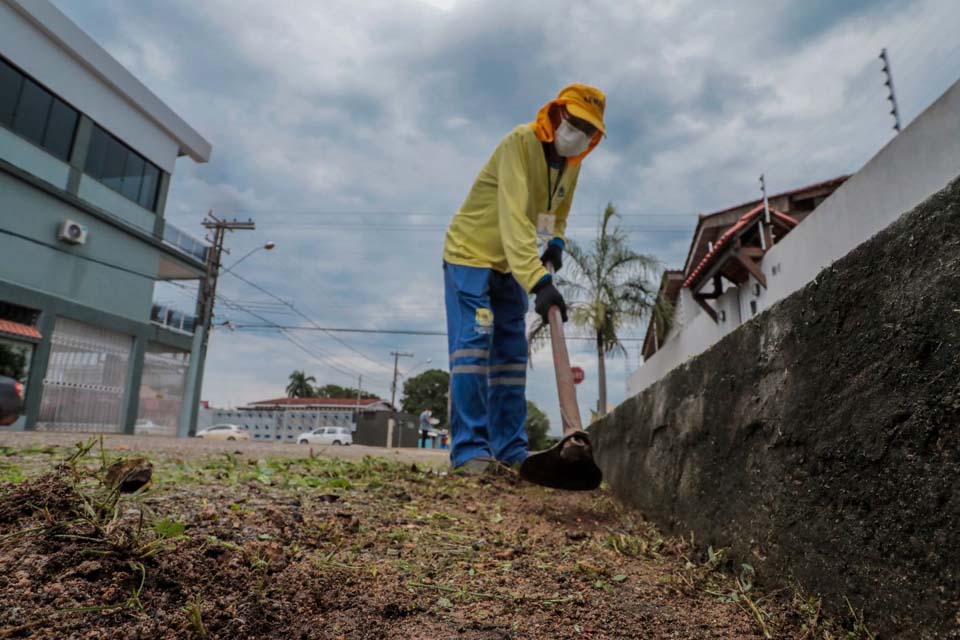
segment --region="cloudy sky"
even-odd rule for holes
[[[268,240],[277,243],[275,251],[255,253],[236,272],[287,301],[320,326],[444,331],[441,256],[444,228],[497,141],[572,80],[597,85],[608,94],[608,137],[584,164],[570,222],[572,238],[587,242],[607,201],[616,204],[634,248],[675,267],[682,263],[697,215],[758,197],[757,175],[764,173],[773,192],[856,171],[893,135],[878,53],[889,48],[903,120],[908,123],[960,76],[960,4],[950,0],[786,0],[718,3],[696,0],[526,2],[522,0],[272,0],[55,0],[58,6],[214,144],[209,165],[180,159],[167,211],[170,221],[199,235],[204,212],[256,220],[258,231],[232,234],[227,264]],[[203,397],[223,407],[281,395],[291,369],[304,369],[323,382],[354,385],[362,374],[364,388],[388,397],[393,349],[413,352],[400,371],[447,365],[445,338],[339,334],[339,341],[315,331],[282,333],[242,329],[214,332]],[[218,307],[218,318],[240,325],[258,323],[241,306],[280,324],[308,324],[275,300],[227,274],[219,291],[238,308]],[[529,382],[529,396],[559,422],[548,353],[539,353]],[[596,359],[586,341],[572,342],[572,359],[588,373],[579,390],[583,413],[596,404]],[[627,373],[638,367],[638,343],[630,343],[630,355],[608,363],[610,401],[622,401]],[[156,298],[190,310],[192,295],[174,287],[158,287]],[[643,336],[639,325],[624,335]]]

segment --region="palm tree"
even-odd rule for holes
[[[287,396],[293,398],[305,398],[314,396],[315,391],[311,383],[317,382],[315,377],[306,375],[304,371],[298,370],[294,370],[289,377],[290,382],[286,388]]]
[[[660,268],[656,258],[634,252],[629,246],[627,234],[615,224],[611,226],[610,221],[617,213],[612,203],[607,205],[595,239],[585,249],[569,239],[566,251],[571,263],[568,278],[557,278],[557,284],[562,289],[573,325],[586,331],[595,341],[598,359],[599,415],[605,415],[607,406],[605,357],[614,353],[628,354],[619,337],[621,329],[635,325],[650,317],[661,326],[666,326],[672,316],[670,302],[658,295],[658,286],[654,278]],[[548,334],[548,326],[538,319],[530,334],[531,345],[536,348],[544,343]]]

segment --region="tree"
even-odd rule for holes
[[[528,440],[528,446],[530,450],[535,451],[545,449],[552,445],[553,439],[548,436],[550,423],[547,416],[536,404],[531,401],[527,400],[527,414],[525,426]]]
[[[612,203],[607,205],[598,229],[597,236],[585,249],[570,239],[567,244],[566,253],[570,260],[569,277],[556,279],[568,305],[570,319],[575,327],[585,330],[595,342],[598,360],[599,415],[605,415],[607,406],[605,356],[617,353],[626,355],[626,350],[618,336],[621,330],[650,317],[660,327],[668,327],[672,312],[670,302],[658,294],[658,286],[655,277],[659,271],[659,263],[655,258],[634,252],[629,246],[627,234],[616,225],[610,226],[611,219],[617,215]],[[536,347],[544,344],[549,328],[539,320],[530,333],[531,344]]]
[[[5,376],[16,380],[25,383],[27,361],[25,353],[21,350],[12,347],[5,344],[0,343],[0,376]]]
[[[447,419],[450,377],[448,372],[438,369],[431,369],[406,380],[403,387],[402,411],[417,415],[426,409],[431,409],[434,418],[440,421],[438,426],[445,426]]]
[[[325,386],[314,388],[314,397],[323,398],[356,398],[358,391],[356,388],[342,386],[334,384],[326,384]],[[378,395],[360,390],[360,399],[379,399]]]
[[[312,376],[307,376],[302,370],[294,370],[289,377],[290,382],[286,388],[287,395],[291,398],[305,398],[314,397],[314,389],[311,384],[317,380]]]

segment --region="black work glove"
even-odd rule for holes
[[[567,322],[567,311],[565,302],[561,294],[554,285],[552,278],[545,278],[535,286],[532,292],[536,297],[535,302],[535,310],[542,317],[544,324],[549,324],[549,319],[548,315],[551,307],[555,306],[559,308],[563,322]]]
[[[553,242],[549,242],[540,259],[543,265],[546,266],[549,264],[553,265],[554,272],[558,272],[562,267],[562,258],[563,246]]]

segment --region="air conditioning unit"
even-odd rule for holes
[[[74,221],[68,219],[62,222],[59,228],[58,239],[71,244],[81,245],[86,243],[88,235],[88,230],[86,226]]]

